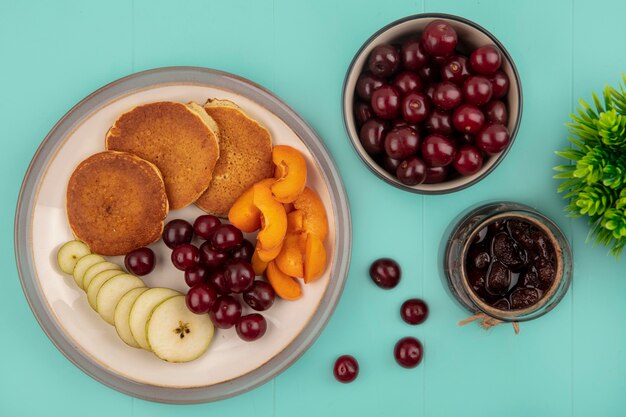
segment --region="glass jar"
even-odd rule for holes
[[[572,256],[569,244],[563,233],[556,224],[531,207],[522,204],[511,202],[496,202],[470,209],[463,213],[452,222],[446,233],[449,238],[443,242],[443,268],[448,287],[460,304],[473,314],[483,313],[498,320],[510,322],[516,322],[534,319],[546,313],[556,306],[566,293],[570,285],[572,274]],[[471,243],[478,238],[478,233],[496,220],[510,220],[515,219],[524,221],[538,228],[549,240],[554,250],[555,266],[554,280],[551,285],[535,303],[520,309],[498,309],[489,304],[479,297],[469,283],[465,260]]]

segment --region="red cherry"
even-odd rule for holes
[[[368,154],[372,155],[381,154],[384,150],[384,139],[389,126],[387,121],[376,118],[373,118],[369,120],[360,128],[359,139],[363,147]]]
[[[509,89],[509,79],[507,75],[502,71],[498,71],[488,77],[492,85],[492,93],[493,91],[492,98],[500,98],[504,97],[507,93]]]
[[[426,171],[427,167],[423,160],[416,156],[411,156],[400,163],[396,171],[397,178],[404,184],[411,186],[420,184],[424,182],[426,178]]]
[[[463,96],[461,91],[457,85],[451,82],[447,81],[443,81],[437,85],[433,93],[433,103],[438,107],[443,110],[449,110],[453,109],[461,104]]]
[[[375,90],[385,84],[383,79],[368,72],[366,72],[361,74],[357,80],[356,87],[356,92],[359,97],[364,100],[369,102],[371,100],[371,96],[374,90]]]
[[[400,108],[400,93],[396,88],[390,85],[384,85],[373,92],[371,99],[371,105],[372,109],[377,116],[386,119],[392,119],[398,116]]]
[[[496,154],[504,150],[509,143],[510,139],[510,135],[508,130],[505,126],[498,124],[491,124],[479,132],[475,139],[476,145],[479,149],[489,154]]]
[[[495,72],[500,68],[501,62],[501,57],[497,48],[492,45],[486,45],[478,48],[473,51],[470,56],[470,66],[476,73],[483,74],[491,74]]]
[[[412,337],[405,337],[397,342],[394,349],[394,355],[398,364],[405,368],[414,368],[420,363],[423,357],[423,348],[421,343],[416,339]]]
[[[404,159],[416,153],[419,148],[420,142],[420,137],[416,130],[411,127],[406,126],[392,129],[385,135],[385,150],[387,155],[395,159]]]
[[[479,171],[482,167],[483,163],[483,159],[482,154],[479,149],[472,145],[463,145],[458,151],[453,162],[453,166],[460,174],[465,176],[472,175]]]
[[[175,248],[172,252],[171,257],[172,262],[176,268],[180,270],[185,271],[196,265],[199,261],[199,253],[198,248],[193,245],[189,244],[181,244]]]
[[[258,340],[266,333],[267,327],[267,323],[265,319],[261,314],[255,313],[242,316],[236,321],[236,332],[241,339],[248,342]]]
[[[422,34],[422,42],[427,53],[433,56],[447,56],[454,52],[458,41],[457,34],[453,27],[441,19],[436,19],[429,23],[424,30]]]
[[[439,183],[445,181],[447,177],[449,169],[447,165],[442,167],[427,167],[426,172],[426,178],[423,184],[430,184]]]
[[[408,94],[402,99],[401,110],[404,120],[409,123],[418,123],[423,121],[428,117],[430,108],[430,102],[427,96],[423,94],[414,92]]]
[[[409,299],[404,302],[401,307],[400,312],[402,319],[407,323],[412,325],[416,325],[421,324],[427,319],[429,311],[427,304],[423,300],[417,299]]]
[[[508,114],[506,106],[502,101],[498,100],[493,100],[485,106],[484,110],[486,118],[490,122],[499,124],[506,125],[508,121]]]
[[[378,287],[385,289],[390,289],[395,287],[399,283],[401,276],[401,269],[398,263],[392,259],[388,258],[380,258],[372,263],[369,272],[371,278]]]
[[[218,297],[217,293],[215,289],[205,284],[197,284],[191,288],[186,295],[186,303],[189,310],[196,314],[204,314],[208,313]]]
[[[194,221],[193,228],[196,235],[201,238],[205,240],[211,239],[216,228],[221,225],[221,221],[216,216],[210,215],[201,215]]]
[[[360,101],[356,101],[354,105],[354,114],[357,125],[360,127],[374,116],[373,112],[369,104]]]
[[[427,64],[429,59],[420,40],[418,39],[410,39],[405,41],[401,49],[401,60],[403,69],[415,71]]]
[[[413,72],[405,71],[398,74],[394,79],[392,85],[397,88],[402,95],[406,95],[412,92],[417,92],[421,91],[422,87],[422,82],[419,76]]]
[[[460,55],[454,55],[449,58],[445,62],[441,69],[441,76],[442,80],[452,82],[458,85],[462,85],[464,80],[470,75],[468,68],[468,60],[466,56]]]
[[[336,361],[334,365],[333,372],[336,379],[340,382],[345,383],[349,383],[353,381],[357,378],[359,371],[359,366],[357,360],[353,356],[349,355],[344,355],[339,357]]]
[[[426,127],[430,133],[435,133],[443,135],[451,135],[453,132],[452,122],[452,118],[451,114],[437,109],[434,109],[429,115],[425,123]]]
[[[473,104],[479,106],[488,103],[492,96],[492,84],[486,77],[478,76],[472,76],[467,78],[463,85],[463,96],[466,103]]]
[[[463,104],[456,109],[453,115],[452,119],[454,126],[459,132],[468,133],[478,133],[483,126],[485,121],[485,116],[479,108],[470,104]]]
[[[436,134],[433,134],[426,137],[423,142],[421,148],[422,156],[425,162],[430,166],[444,166],[448,165],[453,161],[456,151],[455,142],[444,136]]]

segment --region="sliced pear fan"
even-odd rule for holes
[[[125,273],[124,271],[111,269],[103,271],[96,275],[90,283],[87,289],[87,298],[90,305],[93,309],[97,311],[96,298],[100,289],[106,282],[114,277]]]
[[[107,323],[114,325],[114,316],[116,307],[121,298],[128,292],[133,289],[140,287],[145,287],[144,282],[139,278],[130,274],[120,274],[122,275],[117,275],[103,283],[98,292],[96,298],[96,310]]]
[[[121,267],[117,264],[110,262],[106,261],[99,263],[95,264],[86,270],[82,283],[82,287],[85,292],[87,292],[92,280],[100,273],[106,270],[116,270],[121,271]]]
[[[58,265],[63,272],[67,274],[72,274],[76,263],[83,257],[90,254],[91,252],[88,246],[80,241],[74,240],[68,242],[61,246],[57,253],[57,261]]]
[[[131,309],[137,298],[143,293],[149,290],[149,288],[144,287],[140,287],[129,291],[122,297],[115,308],[114,319],[114,324],[119,337],[128,345],[139,349],[140,347],[133,336],[130,327],[129,318]]]
[[[177,291],[167,288],[152,288],[140,295],[132,306],[129,317],[129,322],[132,335],[139,346],[144,349],[151,350],[146,335],[146,324],[154,308],[162,302],[170,298],[181,294]]]
[[[83,281],[85,273],[90,267],[98,263],[105,262],[105,260],[102,256],[95,254],[90,254],[81,258],[76,264],[74,268],[73,275],[75,281],[78,287],[83,288]]]
[[[214,328],[210,318],[207,314],[199,315],[193,313],[186,307],[185,296],[179,295],[168,299],[159,304],[152,312],[147,324],[146,331],[148,341],[152,350],[159,358],[169,362],[188,362],[196,359],[206,352],[213,338]]]

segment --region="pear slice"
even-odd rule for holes
[[[96,296],[96,310],[107,323],[114,325],[114,316],[116,307],[121,298],[129,291],[135,288],[141,287],[145,287],[144,282],[139,278],[130,274],[119,274],[103,283]],[[92,282],[92,285],[95,281],[95,278]]]
[[[167,299],[181,294],[177,291],[167,288],[162,288],[158,287],[150,289],[139,296],[131,308],[129,318],[129,323],[132,335],[139,346],[143,349],[150,350],[150,346],[147,339],[146,332],[146,326],[149,317],[155,307]]]
[[[119,337],[128,345],[139,349],[140,347],[135,340],[130,329],[129,317],[131,309],[137,298],[150,288],[144,287],[138,287],[124,294],[117,304],[114,314],[114,324]]]
[[[74,240],[68,242],[61,246],[57,253],[57,263],[62,271],[67,274],[72,274],[76,263],[83,257],[90,254],[91,252],[88,246],[84,243],[78,240]]]
[[[102,256],[95,254],[90,254],[81,258],[76,264],[73,271],[73,276],[77,286],[83,289],[83,279],[86,271],[92,266],[98,263],[105,262],[105,260]]]
[[[179,295],[170,298],[160,303],[151,313],[146,328],[147,339],[152,350],[160,359],[170,362],[188,362],[196,359],[206,352],[212,340],[214,332],[214,327],[211,320],[207,314],[198,315],[191,312],[186,305],[185,296]]]
[[[96,304],[96,298],[100,289],[104,283],[114,277],[126,273],[122,270],[108,269],[110,270],[105,270],[96,275],[90,282],[87,288],[87,298],[90,305],[93,309],[97,311]]]
[[[95,277],[97,275],[101,272],[108,270],[116,270],[121,271],[121,267],[117,264],[110,262],[106,261],[95,264],[87,269],[84,275],[82,283],[82,288],[86,293],[91,282]]]

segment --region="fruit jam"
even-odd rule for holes
[[[464,260],[468,283],[476,295],[487,304],[499,310],[517,310],[527,308],[539,302],[553,285],[557,274],[557,264],[553,242],[544,231],[529,221],[516,217],[499,218],[486,225],[475,234],[469,246]]]

